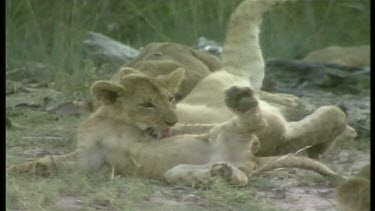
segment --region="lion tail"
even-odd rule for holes
[[[257,170],[252,172],[251,176],[255,176],[265,172],[273,170],[279,168],[296,168],[314,171],[324,176],[334,179],[336,181],[332,181],[336,184],[343,179],[342,177],[328,167],[322,163],[318,161],[306,157],[294,156],[289,156],[284,156],[259,157],[258,156],[255,160],[258,166]]]

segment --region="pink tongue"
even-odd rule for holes
[[[158,140],[169,137],[171,136],[171,130],[169,129],[164,129],[166,130],[158,131],[156,133],[157,139],[160,139]]]
[[[162,131],[161,130],[162,138],[166,138],[171,136],[171,130],[170,129],[166,129]]]

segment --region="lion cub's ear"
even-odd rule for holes
[[[169,91],[174,92],[177,90],[185,75],[185,69],[181,68],[179,68],[166,75],[160,76],[157,79],[163,84],[164,84]]]
[[[124,89],[120,86],[112,83],[108,81],[96,81],[91,87],[91,92],[92,96],[102,103],[106,105],[107,105],[111,104],[115,102],[119,94],[120,93],[124,91]]]
[[[111,81],[115,82],[119,82],[125,77],[130,74],[142,74],[141,72],[130,67],[123,67],[112,76]]]

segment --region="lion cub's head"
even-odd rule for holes
[[[99,101],[101,105],[98,112],[107,117],[125,121],[130,124],[133,124],[143,130],[150,135],[156,138],[162,138],[169,135],[169,128],[177,123],[178,119],[175,110],[175,103],[173,95],[177,89],[183,78],[185,73],[184,69],[180,68],[166,75],[155,77],[146,76],[134,69],[126,67],[120,70],[118,80],[114,81],[98,81],[93,84],[91,88],[92,95]]]

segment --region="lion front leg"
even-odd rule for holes
[[[276,105],[276,107],[285,108],[296,108],[300,104],[299,99],[298,97],[290,94],[278,93],[272,93],[259,90],[258,95],[260,99],[272,104]]]
[[[176,125],[171,128],[171,134],[172,136],[176,135],[193,134],[205,134],[212,128],[217,124],[185,124],[177,123]]]
[[[220,159],[233,162],[244,161],[250,161],[261,148],[261,144],[256,134],[256,132],[260,131],[266,128],[268,124],[259,107],[258,101],[255,97],[253,91],[248,87],[239,87],[233,86],[225,91],[225,102],[228,108],[232,110],[236,115],[235,117],[225,123],[219,124],[210,130],[208,134],[210,143],[214,145]]]
[[[247,175],[233,165],[227,162],[217,162],[213,164],[193,165],[178,165],[169,170],[164,174],[164,177],[168,183],[183,183],[193,185],[198,185],[216,177],[220,177],[223,178],[231,184],[236,185],[242,186],[248,184],[248,180]]]

